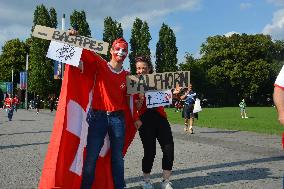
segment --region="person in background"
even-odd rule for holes
[[[156,141],[157,139],[163,152],[162,165],[163,173],[162,177],[161,188],[164,189],[173,189],[171,181],[170,183],[170,178],[172,171],[174,156],[174,145],[172,133],[170,125],[167,119],[167,116],[164,110],[164,107],[150,108],[146,108],[146,99],[144,94],[134,94],[134,103],[137,105],[134,108],[134,116],[135,125],[139,132],[140,138],[143,145],[144,151],[144,156],[142,160],[142,166],[143,178],[142,189],[154,189],[151,183],[150,179],[150,175],[156,153]],[[152,73],[152,65],[150,59],[144,56],[136,57],[136,72],[138,75],[143,74],[147,74]]]
[[[183,109],[182,116],[183,117],[185,122],[185,126],[184,130],[185,132],[189,132],[190,134],[194,134],[193,127],[194,119],[194,115],[193,111],[196,98],[196,91],[195,93],[192,89],[192,84],[189,84],[188,88],[185,92],[185,94],[181,96],[181,99],[184,100],[184,105]],[[189,127],[188,125],[189,123]]]
[[[172,94],[173,92],[173,104],[176,110],[175,111],[175,112],[179,112],[181,111],[183,106],[182,104],[182,100],[180,98],[182,90],[182,88],[178,86],[173,90]]]
[[[40,104],[40,100],[39,95],[37,95],[34,101],[35,106],[36,110],[36,113],[39,114]]]
[[[4,94],[0,88],[0,108],[2,108],[4,103]]]
[[[5,99],[4,103],[4,107],[2,108],[5,108],[7,112],[7,114],[9,121],[12,121],[13,113],[13,99],[10,94],[8,94]]]
[[[53,112],[55,105],[55,99],[54,95],[51,95],[49,98],[49,103],[50,111]]]
[[[242,99],[240,103],[239,102],[240,112],[241,118],[248,118],[246,112],[246,106],[245,99]]]
[[[13,99],[13,107],[16,112],[17,112],[18,107],[20,102],[18,97],[17,96],[16,94],[15,97]]]

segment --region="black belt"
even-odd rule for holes
[[[115,111],[111,111],[99,110],[93,109],[94,113],[98,112],[99,113],[106,114],[108,116],[119,116],[123,115],[123,111],[121,110]]]

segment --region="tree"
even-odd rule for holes
[[[53,28],[57,28],[58,23],[57,20],[57,14],[55,9],[54,8],[50,8],[49,12],[50,16],[50,20],[51,24],[50,26]]]
[[[182,71],[190,71],[190,82],[193,86],[195,91],[197,91],[199,95],[200,94],[204,94],[207,88],[206,81],[204,70],[198,59],[195,59],[192,54],[188,53],[186,53],[185,58],[185,62],[181,63],[179,66],[179,70]]]
[[[146,21],[142,22],[143,21],[138,18],[137,17],[133,24],[133,27],[131,32],[130,45],[131,46],[129,56],[131,72],[132,74],[136,74],[135,59],[135,57],[143,55],[144,56],[152,57],[151,56],[151,52],[149,47],[149,43],[151,39],[152,39],[150,34],[148,25]]]
[[[25,70],[26,61],[27,47],[24,42],[20,41],[17,37],[17,39],[13,39],[6,42],[2,48],[2,53],[0,57],[0,81],[11,81],[12,68],[13,70],[14,82],[13,86],[16,87],[17,85],[15,84],[20,83],[20,72]]]
[[[272,91],[273,84],[273,80],[275,80],[275,74],[272,72],[274,67],[275,51],[276,46],[275,45],[269,36],[261,34],[253,35],[241,34],[243,35],[235,34],[229,37],[223,36],[218,36],[208,37],[205,43],[202,44],[201,49],[201,54],[203,55],[200,62],[212,87],[208,88],[213,96],[218,96],[218,99],[222,99],[225,103],[230,104],[237,103],[242,98],[249,98],[250,100],[257,99],[259,100],[261,96],[265,96],[268,91]],[[281,52],[281,48],[277,50]],[[227,98],[226,102],[223,100]]]
[[[78,31],[79,34],[83,36],[90,37],[91,37],[91,29],[90,31],[89,25],[86,19],[86,15],[84,11],[78,12],[80,11],[74,10],[70,16],[70,23],[73,28],[77,27]]]
[[[28,81],[29,91],[35,92],[45,98],[51,91],[53,91],[54,86],[53,75],[53,64],[51,60],[46,57],[46,55],[49,45],[49,41],[37,38],[32,37],[30,47],[29,66]],[[55,27],[56,22],[54,17],[56,14],[55,10],[51,8],[50,13],[53,15],[50,15],[48,11],[44,5],[38,5],[34,13],[34,17],[32,31],[37,24],[49,27]]]
[[[163,23],[161,28],[159,32],[159,40],[156,46],[156,72],[163,72],[176,71],[178,67],[177,64],[177,52],[178,50],[176,46],[176,39],[175,35],[173,31],[170,27]]]
[[[106,17],[104,20],[104,26],[103,41],[109,43],[108,52],[107,50],[107,55],[102,55],[102,56],[105,60],[109,61],[111,57],[110,53],[110,49],[114,40],[117,40],[115,39],[123,37],[123,30],[120,22],[119,24],[115,19],[114,21],[111,17]]]

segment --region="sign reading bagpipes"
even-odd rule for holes
[[[97,53],[104,54],[106,55],[108,50],[108,43],[90,38],[82,36],[77,35],[75,36],[68,35],[67,31],[58,30],[49,27],[38,25],[36,25],[32,34],[33,37],[35,37],[43,39],[55,41],[71,45],[71,46],[75,46],[79,47],[93,51]]]
[[[188,71],[184,72],[173,72],[157,73],[141,75],[131,75],[127,76],[127,94],[145,93],[148,91],[160,91],[172,89],[176,88],[177,86],[182,87],[188,87],[188,86],[190,82],[190,73],[191,72]]]

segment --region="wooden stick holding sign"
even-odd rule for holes
[[[38,25],[36,25],[32,34],[33,37],[60,42],[66,44],[79,47],[93,51],[97,53],[104,54],[106,55],[108,50],[108,43],[90,38],[82,36],[77,35],[75,36],[68,35],[67,31],[58,30],[49,27]]]
[[[190,83],[190,73],[191,72],[188,71],[184,72],[173,72],[157,73],[141,75],[131,75],[127,76],[127,94],[145,93],[148,91],[159,91],[173,89],[177,87],[177,86],[182,87],[187,87]]]

